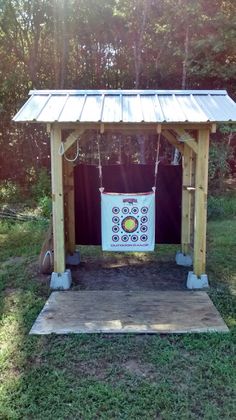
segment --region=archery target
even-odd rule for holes
[[[155,243],[155,192],[149,192],[151,193],[134,194],[101,193],[102,227],[102,249],[105,251],[153,251]]]

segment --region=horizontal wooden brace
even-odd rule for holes
[[[165,130],[192,129],[196,130],[203,129],[207,129],[211,130],[212,124],[208,123],[201,124],[193,123],[169,123],[165,122],[159,123],[149,123],[143,122],[127,123],[123,122],[111,123],[106,123],[99,121],[101,122],[85,123],[87,122],[63,123],[55,123],[51,126],[57,125],[56,126],[62,129],[73,129],[94,130],[98,130],[100,133],[101,124],[104,124],[104,131],[118,131],[122,132],[126,130],[135,131],[150,131],[155,133],[160,132],[160,129]]]

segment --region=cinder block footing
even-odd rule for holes
[[[66,264],[71,265],[79,265],[81,260],[80,256],[80,252],[78,251],[76,251],[72,254],[68,254],[66,257]]]
[[[207,288],[209,287],[208,278],[207,274],[203,274],[199,277],[192,271],[191,270],[188,274],[187,281],[187,288],[190,289],[198,289]]]
[[[50,289],[56,289],[67,290],[71,287],[72,281],[71,270],[67,269],[65,272],[61,273],[53,272],[51,275]]]
[[[192,258],[190,255],[185,255],[181,252],[179,250],[176,254],[176,259],[175,257],[176,263],[177,265],[186,266],[192,266],[193,263]]]

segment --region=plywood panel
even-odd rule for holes
[[[59,334],[76,333],[128,333],[132,332],[139,333],[178,333],[215,331],[226,332],[228,329],[206,292],[198,291],[147,291],[143,292],[123,291],[75,291],[59,292],[52,293],[41,312],[31,330],[30,334],[46,334],[55,333]]]

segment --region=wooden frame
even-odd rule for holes
[[[146,124],[142,123],[138,124],[89,124],[85,123],[71,124],[61,124],[57,123],[47,127],[51,134],[51,160],[52,182],[54,258],[54,272],[61,273],[65,271],[65,252],[73,254],[75,250],[75,229],[73,164],[67,162],[59,152],[62,141],[62,129],[70,129],[74,130],[63,143],[65,152],[72,147],[79,135],[88,129],[96,129],[100,131],[118,131],[132,133],[143,131],[161,133],[168,142],[179,150],[183,158],[182,212],[181,241],[182,253],[185,255],[191,253],[191,247],[193,242],[193,257],[194,273],[199,277],[205,273],[206,249],[207,198],[208,170],[209,136],[210,131],[215,131],[215,127],[210,124]],[[197,130],[196,139],[185,130]]]

